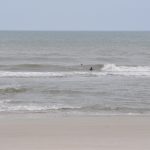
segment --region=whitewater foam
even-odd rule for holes
[[[0,73],[0,77],[63,77],[67,76],[80,75],[85,75],[88,73],[86,72],[15,72],[5,71],[1,71]]]
[[[134,113],[139,114],[149,113],[150,111],[150,109],[149,108],[141,107],[142,108],[137,107],[115,106],[96,105],[78,106],[65,105],[61,104],[52,105],[45,105],[31,104],[26,104],[12,105],[11,100],[10,99],[6,100],[0,101],[0,112],[17,113],[15,112],[32,113],[42,113],[55,112],[59,112],[74,113],[85,113],[90,115],[98,113],[99,115],[101,114],[105,114],[106,112],[109,114],[129,114],[127,115],[136,114]]]
[[[150,67],[148,66],[118,66],[114,64],[105,64],[103,68],[102,67],[102,71],[108,74],[114,75],[118,75],[131,76],[150,76]]]
[[[59,105],[61,104],[55,105],[44,105],[30,104],[11,105],[13,104],[10,105],[10,102],[13,102],[10,100],[2,100],[4,101],[0,101],[1,106],[0,107],[0,112],[19,112],[17,111],[22,112],[45,112],[54,111],[69,110],[74,109],[78,109],[81,107],[75,107],[67,105]]]

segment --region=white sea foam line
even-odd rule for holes
[[[9,72],[1,71],[0,73],[0,77],[62,77],[67,76],[82,75],[97,75],[97,73],[91,72]],[[104,74],[103,72],[102,74]]]
[[[95,71],[91,72],[0,72],[0,77],[57,77],[78,76],[99,76],[112,75],[116,75],[133,76],[150,76],[150,71],[129,71],[121,70],[123,71],[119,70],[120,71],[113,70],[115,71],[108,70],[104,70],[101,72],[93,72]]]
[[[41,105],[30,103],[25,105],[23,104],[16,105],[12,104],[9,103],[14,101],[10,99],[3,99],[1,100],[0,101],[0,112],[9,111],[43,111],[54,110],[69,109],[74,109],[81,108],[81,106],[73,106],[64,104],[48,105]]]
[[[10,106],[6,104],[2,104],[4,105],[1,105],[0,110],[0,112],[7,111],[44,111],[53,110],[68,109],[76,109],[81,107],[75,107],[67,105],[58,105],[46,106],[32,105],[16,105],[18,106],[14,105]]]
[[[53,72],[0,72],[0,77],[38,77],[42,76],[40,77],[53,76],[51,77],[56,76],[64,76],[62,75],[64,74],[60,73],[55,72],[57,73]]]

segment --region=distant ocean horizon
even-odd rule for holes
[[[7,113],[14,114],[22,113],[27,114],[44,113],[52,115],[83,115],[88,116],[111,115],[150,115],[150,43],[150,31],[0,31],[0,114]],[[93,70],[90,70],[91,66]]]

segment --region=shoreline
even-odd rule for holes
[[[150,116],[101,116],[99,117],[63,117],[35,118],[20,118],[22,119],[12,117],[8,117],[0,118],[0,145],[1,149],[8,150],[47,150],[51,149],[56,150],[134,150],[132,149],[141,150],[146,150],[150,149]]]

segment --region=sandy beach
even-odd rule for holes
[[[53,118],[55,117],[40,119],[12,119],[7,117],[0,119],[0,148],[3,150],[64,150],[150,150],[150,117],[140,117],[130,116],[132,117],[124,116],[112,116],[110,117],[59,117]]]

